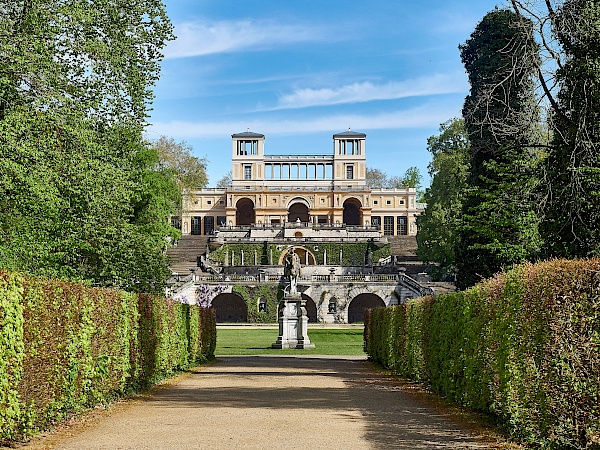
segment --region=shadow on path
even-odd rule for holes
[[[386,379],[372,369],[366,361],[324,358],[310,358],[261,356],[257,357],[221,357],[214,366],[194,370],[190,381],[176,386],[163,392],[149,400],[164,407],[213,408],[227,408],[252,410],[261,409],[278,409],[282,415],[291,410],[307,409],[306,421],[319,421],[319,414],[313,410],[336,410],[340,416],[345,414],[348,421],[362,421],[362,438],[368,442],[370,448],[428,449],[433,448],[488,448],[485,444],[473,437],[457,423],[431,406],[402,390],[391,380]],[[203,380],[211,380],[210,384],[203,388]]]

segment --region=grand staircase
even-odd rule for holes
[[[406,269],[406,274],[414,278],[420,273],[425,272],[427,266],[420,261],[416,255],[417,245],[416,236],[387,236],[388,241],[391,245],[391,255],[394,257],[395,267],[402,267]]]
[[[390,252],[394,258],[394,264],[396,268],[406,268],[406,274],[412,278],[419,280],[424,285],[433,288],[437,294],[452,292],[456,290],[455,284],[447,282],[424,282],[418,274],[426,272],[428,266],[418,259],[416,255],[417,245],[416,236],[387,236],[388,240],[392,247]]]
[[[206,252],[208,241],[210,236],[202,235],[184,235],[179,240],[177,244],[167,250],[167,256],[169,257],[170,263],[169,268],[175,273],[182,275],[186,275],[190,273],[190,269],[197,268],[198,257]]]

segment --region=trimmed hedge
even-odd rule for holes
[[[146,387],[172,374],[213,356],[216,338],[216,328],[214,311],[169,301],[155,296],[134,294],[116,290],[92,288],[81,284],[35,278],[0,270],[0,440],[26,439],[54,421],[95,405],[108,402],[120,395]]]
[[[600,448],[600,259],[572,260],[554,260],[536,264],[524,264],[484,282],[466,291],[414,300],[406,305],[370,310],[365,317],[365,350],[373,360],[403,376],[429,384],[434,391],[457,403],[495,415],[511,434],[526,443],[543,448]]]

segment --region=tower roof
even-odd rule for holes
[[[263,134],[248,131],[240,133],[232,134],[232,138],[262,138],[266,137]]]
[[[347,131],[335,134],[333,136],[334,139],[339,138],[366,138],[366,134],[358,132],[352,131],[350,129]]]

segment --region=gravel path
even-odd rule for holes
[[[197,368],[177,383],[162,389],[147,399],[133,403],[68,437],[53,443],[53,448],[64,449],[289,449],[295,448],[322,449],[483,449],[489,446],[469,435],[466,430],[434,407],[401,389],[392,381],[375,372],[366,361],[353,358],[256,356],[252,357],[220,357],[215,364]]]

